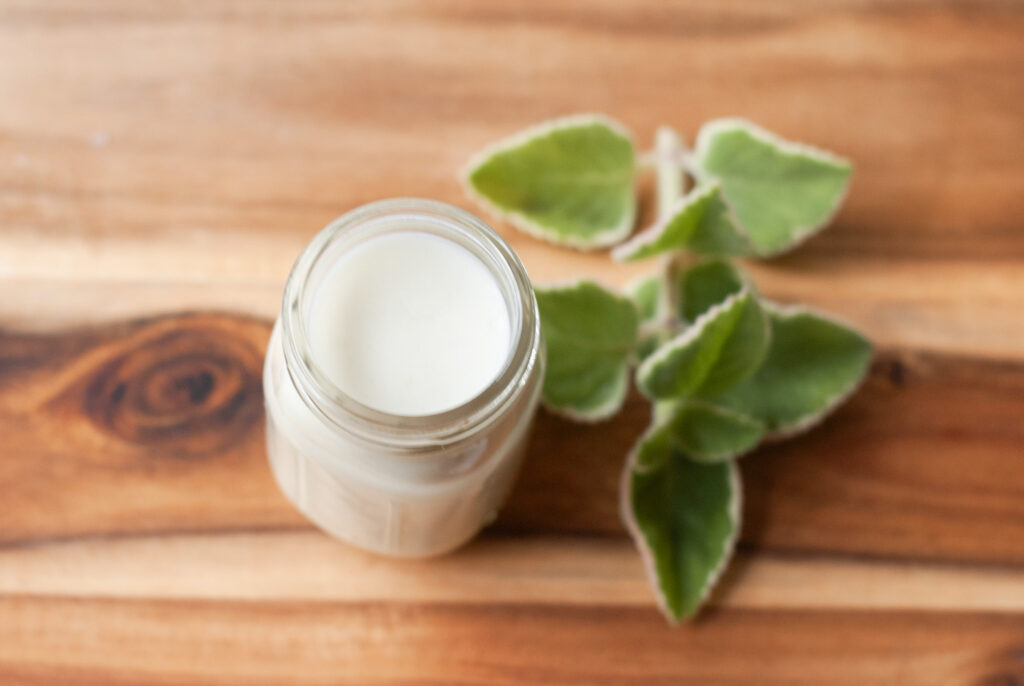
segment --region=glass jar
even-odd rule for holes
[[[535,297],[524,267],[509,245],[483,221],[451,205],[422,199],[392,199],[365,205],[339,218],[320,232],[300,255],[287,281],[280,315],[269,341],[264,370],[268,458],[280,489],[300,512],[331,535],[367,550],[397,556],[428,556],[447,552],[465,543],[496,516],[517,475],[539,398],[544,366],[544,349]],[[510,317],[511,346],[504,368],[486,389],[462,405],[438,414],[419,416],[392,415],[363,405],[334,385],[313,357],[307,335],[311,301],[320,281],[340,257],[364,241],[393,231],[432,233],[466,248],[486,266],[500,287]]]

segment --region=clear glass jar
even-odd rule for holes
[[[507,243],[481,220],[451,205],[422,199],[392,199],[369,204],[340,217],[319,233],[299,257],[286,284],[281,312],[269,342],[264,371],[268,457],[279,487],[299,511],[331,535],[367,550],[398,556],[428,556],[447,552],[469,540],[496,515],[511,488],[521,462],[539,398],[544,364],[544,349],[536,302],[525,268]],[[459,407],[435,415],[403,416],[384,413],[357,402],[334,384],[312,356],[306,330],[312,298],[320,281],[339,257],[370,238],[397,231],[428,232],[459,244],[481,260],[497,281],[509,312],[512,340],[505,366],[489,387]]]

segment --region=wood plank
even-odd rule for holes
[[[1024,324],[1024,156],[1024,4],[999,0],[963,3],[922,0],[719,0],[461,2],[267,0],[178,3],[126,0],[0,0],[0,641],[0,684],[282,684],[957,684],[991,686],[1024,683]],[[483,144],[547,117],[596,109],[631,125],[642,149],[659,123],[672,123],[689,138],[710,117],[742,114],[780,133],[849,155],[858,165],[850,197],[834,227],[788,257],[752,266],[764,294],[827,308],[865,330],[882,348],[865,388],[827,424],[795,442],[768,446],[744,461],[746,520],[738,558],[697,624],[667,631],[618,519],[615,492],[624,453],[646,422],[647,406],[635,395],[616,420],[585,429],[542,414],[522,480],[497,524],[459,554],[430,562],[398,563],[351,550],[316,532],[284,502],[271,480],[264,453],[260,365],[287,268],[314,232],[346,209],[380,197],[422,194],[470,208],[454,173]],[[606,255],[559,250],[499,225],[537,281],[588,275],[619,285],[648,267],[613,265]]]
[[[489,607],[374,603],[109,600],[25,597],[0,599],[0,678],[11,684],[119,685],[164,684],[505,684],[807,684],[863,685],[867,683],[995,685],[1015,683],[1024,676],[1020,647],[1024,618],[1018,615],[875,612],[728,611],[712,613],[696,625],[670,632],[660,617],[646,609],[493,605]]]
[[[863,388],[827,422],[804,436],[762,448],[743,460],[745,522],[741,543],[751,548],[810,552],[824,550],[855,555],[932,559],[946,558],[1020,564],[1024,559],[1024,465],[1020,459],[1024,432],[1018,420],[1024,410],[1024,365],[895,351],[881,351]],[[563,531],[611,533],[619,529],[615,499],[596,495],[615,493],[620,460],[648,419],[648,404],[633,394],[620,417],[596,427],[574,425],[542,413],[532,448],[534,455],[559,458],[529,461],[501,524],[516,530],[544,530],[554,523]]]
[[[54,596],[76,598],[355,602],[479,605],[590,605],[656,608],[633,544],[625,539],[538,536],[512,537],[490,533],[452,555],[425,561],[393,560],[358,551],[317,532],[281,532],[172,535],[92,540],[18,547],[0,551],[0,596]],[[802,610],[916,610],[1024,613],[1024,568],[1002,568],[780,555],[770,553],[740,554],[710,601],[713,608]]]
[[[1000,0],[963,3],[922,0],[719,0],[460,2],[267,0],[178,3],[125,0],[0,0],[0,543],[0,684],[280,684],[956,684],[992,686],[1024,683],[1024,318],[1024,156],[1024,4]],[[710,117],[741,114],[785,135],[848,154],[858,165],[850,197],[834,227],[788,257],[752,266],[759,286],[771,298],[816,304],[861,326],[882,348],[865,388],[827,424],[795,442],[768,446],[744,461],[746,527],[737,559],[697,624],[670,632],[659,616],[617,514],[615,491],[624,454],[646,422],[647,406],[635,395],[615,421],[584,429],[542,413],[523,477],[496,525],[458,554],[430,562],[398,563],[351,550],[316,532],[286,504],[271,480],[264,453],[260,365],[287,268],[314,232],[346,209],[380,197],[422,194],[470,208],[454,173],[483,144],[552,115],[606,110],[633,128],[642,149],[659,123],[672,123],[689,138]],[[588,275],[619,285],[648,267],[614,265],[605,254],[560,250],[498,225],[538,281]]]
[[[6,333],[0,334],[0,431],[5,438],[0,482],[6,505],[0,511],[0,540],[11,546],[50,538],[304,526],[274,487],[265,459],[260,377],[267,322],[224,315],[184,314],[46,335]],[[1024,467],[1019,446],[1024,445],[1024,368],[1023,364],[897,351],[881,352],[865,387],[826,424],[802,438],[764,448],[744,461],[746,516],[743,545],[750,549],[1009,564],[1024,562]],[[622,535],[615,496],[623,457],[647,421],[647,405],[635,394],[617,419],[595,426],[573,425],[542,412],[520,483],[495,528],[504,532]]]
[[[241,237],[224,241],[209,239],[204,248],[189,252],[175,237],[134,243],[119,241],[103,248],[97,258],[95,248],[83,243],[78,249],[63,240],[32,239],[35,249],[26,264],[45,263],[50,276],[0,276],[0,291],[17,297],[0,298],[0,324],[20,330],[52,330],[78,325],[193,310],[221,310],[273,319],[277,315],[286,274],[302,248],[301,239],[276,238],[248,253],[253,242]],[[881,345],[1001,358],[1024,359],[1024,317],[1024,273],[1018,260],[951,261],[876,260],[842,257],[809,257],[799,254],[769,263],[748,265],[760,290],[769,298],[812,305],[841,316]],[[556,250],[518,236],[514,240],[535,282],[587,276],[618,287],[657,268],[653,262],[619,266],[605,255]]]
[[[700,2],[560,3],[532,0],[507,8],[492,4],[360,2],[338,7],[313,0],[277,5],[254,2],[241,14],[229,0],[164,8],[160,3],[4,0],[0,38],[0,144],[0,211],[5,220],[0,269],[32,277],[57,273],[34,246],[40,235],[100,259],[108,248],[129,245],[158,262],[163,250],[145,241],[169,239],[183,255],[202,255],[216,233],[231,245],[224,259],[243,273],[249,260],[275,259],[261,247],[281,235],[299,245],[340,211],[377,197],[414,194],[465,203],[453,173],[483,144],[543,118],[580,110],[608,111],[631,125],[645,144],[658,124],[670,121],[692,137],[703,120],[741,113],[775,130],[847,154],[859,163],[851,197],[835,228],[807,244],[802,254],[872,258],[1000,260],[1024,254],[1019,218],[1024,214],[1024,168],[1020,163],[1024,100],[1018,77],[1024,67],[1024,12],[1018,4],[992,0],[971,3],[831,2],[724,3],[713,11]],[[168,260],[160,277],[175,276],[175,259]]]
[[[146,320],[70,337],[6,337],[0,379],[4,388],[0,434],[5,436],[0,489],[10,504],[0,516],[0,536],[11,541],[32,530],[32,537],[63,537],[104,532],[153,531],[170,527],[183,530],[297,524],[303,522],[276,491],[265,462],[261,376],[263,352],[270,331],[265,321],[201,315]]]

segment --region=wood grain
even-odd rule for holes
[[[0,684],[25,684],[877,684],[1001,686],[1024,683],[1024,190],[1024,5],[1003,0],[668,1],[528,0],[521,2],[295,1],[0,0]],[[760,289],[772,298],[818,305],[862,328],[880,347],[869,380],[856,397],[827,423],[798,440],[765,447],[744,460],[745,518],[739,558],[698,623],[672,632],[659,617],[618,517],[614,495],[622,457],[647,420],[645,404],[634,395],[616,420],[584,429],[542,413],[520,484],[496,525],[456,556],[410,565],[364,555],[319,535],[284,502],[269,476],[263,444],[260,362],[287,272],[304,243],[333,217],[371,199],[407,195],[434,197],[471,209],[454,174],[481,145],[547,117],[601,110],[628,124],[643,149],[660,123],[672,123],[690,139],[710,117],[742,115],[782,134],[840,152],[857,163],[851,194],[834,226],[788,257],[750,266]],[[621,285],[650,265],[616,265],[604,254],[558,250],[498,224],[537,281],[588,275]]]
[[[970,3],[779,2],[770,7],[733,0],[713,9],[701,3],[526,2],[509,9],[495,4],[360,2],[339,7],[315,0],[293,3],[255,2],[242,14],[227,0],[166,8],[157,3],[69,1],[65,2],[5,2],[0,80],[12,106],[0,112],[0,128],[8,132],[0,152],[18,163],[0,170],[8,228],[30,238],[3,255],[6,267],[37,274],[50,271],[33,246],[38,234],[58,236],[69,245],[131,243],[168,236],[197,247],[227,230],[223,246],[236,246],[242,232],[260,243],[287,232],[296,247],[341,210],[383,195],[413,193],[463,202],[452,173],[482,144],[540,119],[578,110],[609,111],[631,125],[643,142],[667,119],[691,135],[711,116],[742,114],[782,133],[843,152],[859,162],[854,192],[836,227],[805,247],[804,255],[926,259],[951,256],[997,259],[1024,254],[1017,218],[1024,213],[1024,178],[1019,161],[1024,96],[1017,77],[1024,66],[1024,19],[1017,4],[993,0]],[[517,237],[516,248],[534,245]]]
[[[794,443],[777,445],[745,459],[747,518],[742,555],[721,586],[705,619],[683,633],[668,631],[656,615],[635,554],[615,516],[615,488],[622,456],[647,419],[643,401],[633,396],[621,417],[589,430],[542,413],[522,480],[500,521],[481,541],[450,558],[411,565],[354,552],[312,531],[292,512],[271,483],[262,445],[259,374],[269,324],[244,317],[196,313],[44,334],[0,334],[0,424],[7,439],[0,490],[9,496],[0,515],[0,617],[0,674],[12,683],[277,683],[286,653],[302,663],[289,683],[342,683],[443,681],[456,671],[468,683],[589,683],[599,674],[603,682],[730,683],[791,683],[828,673],[828,683],[855,683],[897,671],[905,683],[930,683],[941,673],[971,684],[1018,677],[1024,594],[1018,541],[1024,540],[1019,451],[1024,365],[892,352],[882,353],[864,390],[830,422]],[[705,640],[745,646],[768,622],[784,626],[783,638],[728,662],[694,666]],[[200,655],[216,644],[219,668],[182,667],[180,655]],[[985,459],[973,484],[964,484],[965,445]],[[482,630],[494,650],[451,650]],[[655,672],[624,659],[640,641]],[[581,670],[563,657],[575,651],[602,656]],[[611,623],[630,642],[624,645],[596,626]],[[858,667],[835,675],[827,667],[841,658]],[[927,398],[947,396],[942,413]]]
[[[198,314],[144,320],[53,335],[0,335],[0,423],[11,455],[0,463],[0,489],[9,496],[0,513],[0,539],[9,545],[44,538],[295,526],[302,522],[275,490],[265,459],[260,376],[269,323],[226,315]],[[1024,564],[1024,504],[1024,425],[1024,364],[889,351],[879,354],[865,387],[831,421],[803,437],[761,449],[744,462],[746,519],[742,543],[749,548],[917,559],[971,560],[1000,564]],[[648,421],[649,405],[634,393],[620,416],[597,426],[578,425],[541,413],[519,487],[495,527],[502,531],[622,535],[615,496],[623,458]]]
[[[25,537],[45,538],[110,533],[277,525],[301,521],[277,495],[267,468],[260,463],[264,450],[261,374],[263,349],[270,330],[265,323],[230,317],[197,315],[152,320],[69,337],[5,336],[0,376],[4,388],[0,426],[8,453],[0,468],[8,506],[0,517],[0,536],[9,541]]]
[[[653,601],[634,546],[623,538],[554,535],[504,536],[492,531],[456,553],[436,560],[395,563],[341,544],[317,532],[284,530],[98,538],[9,548],[2,554],[6,564],[0,567],[0,594],[77,598],[316,601],[483,605],[496,604],[573,606],[650,607]],[[810,556],[760,551],[755,554],[741,553],[710,601],[715,608],[769,609],[981,611],[1016,614],[1024,612],[1024,574],[1014,567],[972,566],[826,556]]]
[[[635,684],[847,684],[884,683],[896,674],[900,684],[960,683],[981,686],[1018,683],[1024,675],[1021,647],[1024,618],[980,613],[944,614],[772,611],[738,611],[710,615],[697,625],[669,632],[661,618],[644,609],[494,605],[489,607],[277,602],[104,600],[24,597],[0,600],[0,613],[9,619],[0,628],[0,666],[14,683],[111,684],[281,684],[363,684],[386,683],[423,684],[456,683]]]

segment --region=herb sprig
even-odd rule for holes
[[[751,279],[730,258],[767,258],[789,251],[830,222],[845,197],[852,171],[851,162],[830,153],[785,140],[741,119],[717,119],[702,126],[691,151],[672,128],[659,129],[653,152],[637,155],[629,129],[603,115],[578,115],[540,124],[488,148],[472,161],[464,174],[469,195],[515,226],[545,240],[584,250],[618,245],[611,254],[620,261],[660,256],[660,268],[621,294],[591,281],[535,289],[549,356],[542,397],[549,409],[580,421],[598,421],[616,414],[625,400],[631,366],[637,388],[652,402],[652,423],[638,439],[625,463],[620,496],[621,515],[641,554],[664,613],[672,623],[694,616],[729,562],[740,529],[741,487],[736,461],[765,440],[790,436],[812,427],[847,398],[865,377],[872,354],[869,341],[854,329],[808,308],[781,305],[762,298]],[[636,176],[652,166],[657,172],[658,221],[626,242],[636,222]]]

